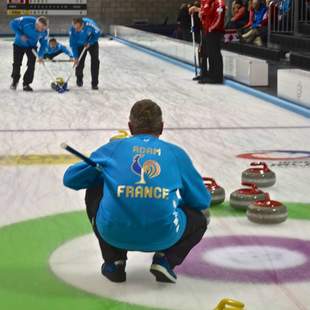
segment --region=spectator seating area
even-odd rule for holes
[[[226,14],[226,31],[223,43],[223,49],[232,52],[271,61],[278,61],[285,60],[288,66],[296,67],[310,71],[310,0],[228,0]],[[149,31],[166,35],[172,36],[178,39],[191,41],[191,32],[190,19],[187,15],[188,9],[191,5],[199,5],[199,1],[182,4],[177,15],[177,25],[137,25],[133,27],[146,31]],[[196,38],[199,38],[200,29],[199,18],[195,17],[195,28]]]

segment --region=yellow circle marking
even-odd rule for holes
[[[72,155],[58,154],[32,154],[30,155],[14,155],[0,156],[0,166],[7,166],[30,165],[61,165],[72,164],[81,161]]]

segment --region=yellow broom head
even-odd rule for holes
[[[63,86],[65,82],[63,78],[61,77],[57,77],[56,80],[57,85],[62,86]]]

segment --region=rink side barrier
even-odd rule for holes
[[[190,71],[194,72],[194,65],[192,47],[190,43],[143,31],[123,26],[112,25],[110,28],[110,35],[114,37],[119,42],[161,59],[179,66]],[[261,78],[256,79],[254,73],[257,68],[262,65],[262,60],[225,51],[223,51],[225,81],[225,85],[246,93],[303,116],[310,119],[310,109],[305,106],[301,103],[276,97],[255,89],[244,84],[257,87]],[[244,78],[246,72],[248,72],[247,78],[250,79],[254,76],[253,85],[246,83],[246,78]],[[240,77],[243,73],[243,80],[236,80],[238,71]],[[265,68],[259,72],[266,72],[266,66]],[[254,66],[250,67],[248,66],[254,63]],[[268,76],[268,66],[267,68],[267,78]]]
[[[147,48],[189,64],[194,66],[194,61],[192,43],[171,38],[161,35],[143,31],[123,26],[111,26],[110,33],[116,37],[121,38]],[[250,86],[268,86],[268,64],[266,60],[256,58],[238,54],[227,51],[222,51],[224,66],[224,73],[227,77]]]

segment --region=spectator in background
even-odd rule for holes
[[[278,24],[282,29],[283,30],[289,30],[292,26],[292,11],[291,9],[292,5],[292,1],[290,0],[283,0],[279,2],[279,11]]]
[[[176,38],[182,40],[190,41],[191,39],[191,18],[188,11],[190,7],[190,5],[185,3],[183,3],[180,8],[178,14],[177,21],[177,25]]]
[[[223,0],[201,0],[201,8],[194,6],[189,9],[189,14],[199,13],[201,20],[202,28],[201,61],[201,67],[199,81],[200,84],[223,84],[223,60],[221,52],[221,42],[224,31],[225,13],[226,7]]]
[[[267,31],[268,17],[268,10],[266,4],[261,0],[253,0],[251,5],[250,16],[248,24],[243,27],[248,30],[240,37],[240,40],[249,43],[253,43],[258,46],[263,46],[263,40],[266,35]]]
[[[248,20],[249,16],[247,9],[244,5],[242,1],[243,0],[234,0],[232,4],[232,16],[226,27],[226,29],[240,29],[246,25]]]
[[[194,27],[195,37],[196,43],[200,43],[201,41],[201,29],[202,31],[200,16],[199,18],[199,13],[195,12],[197,13],[194,13]],[[195,1],[193,5],[194,6],[199,8],[200,6],[200,1]],[[192,5],[191,6],[192,8]]]

